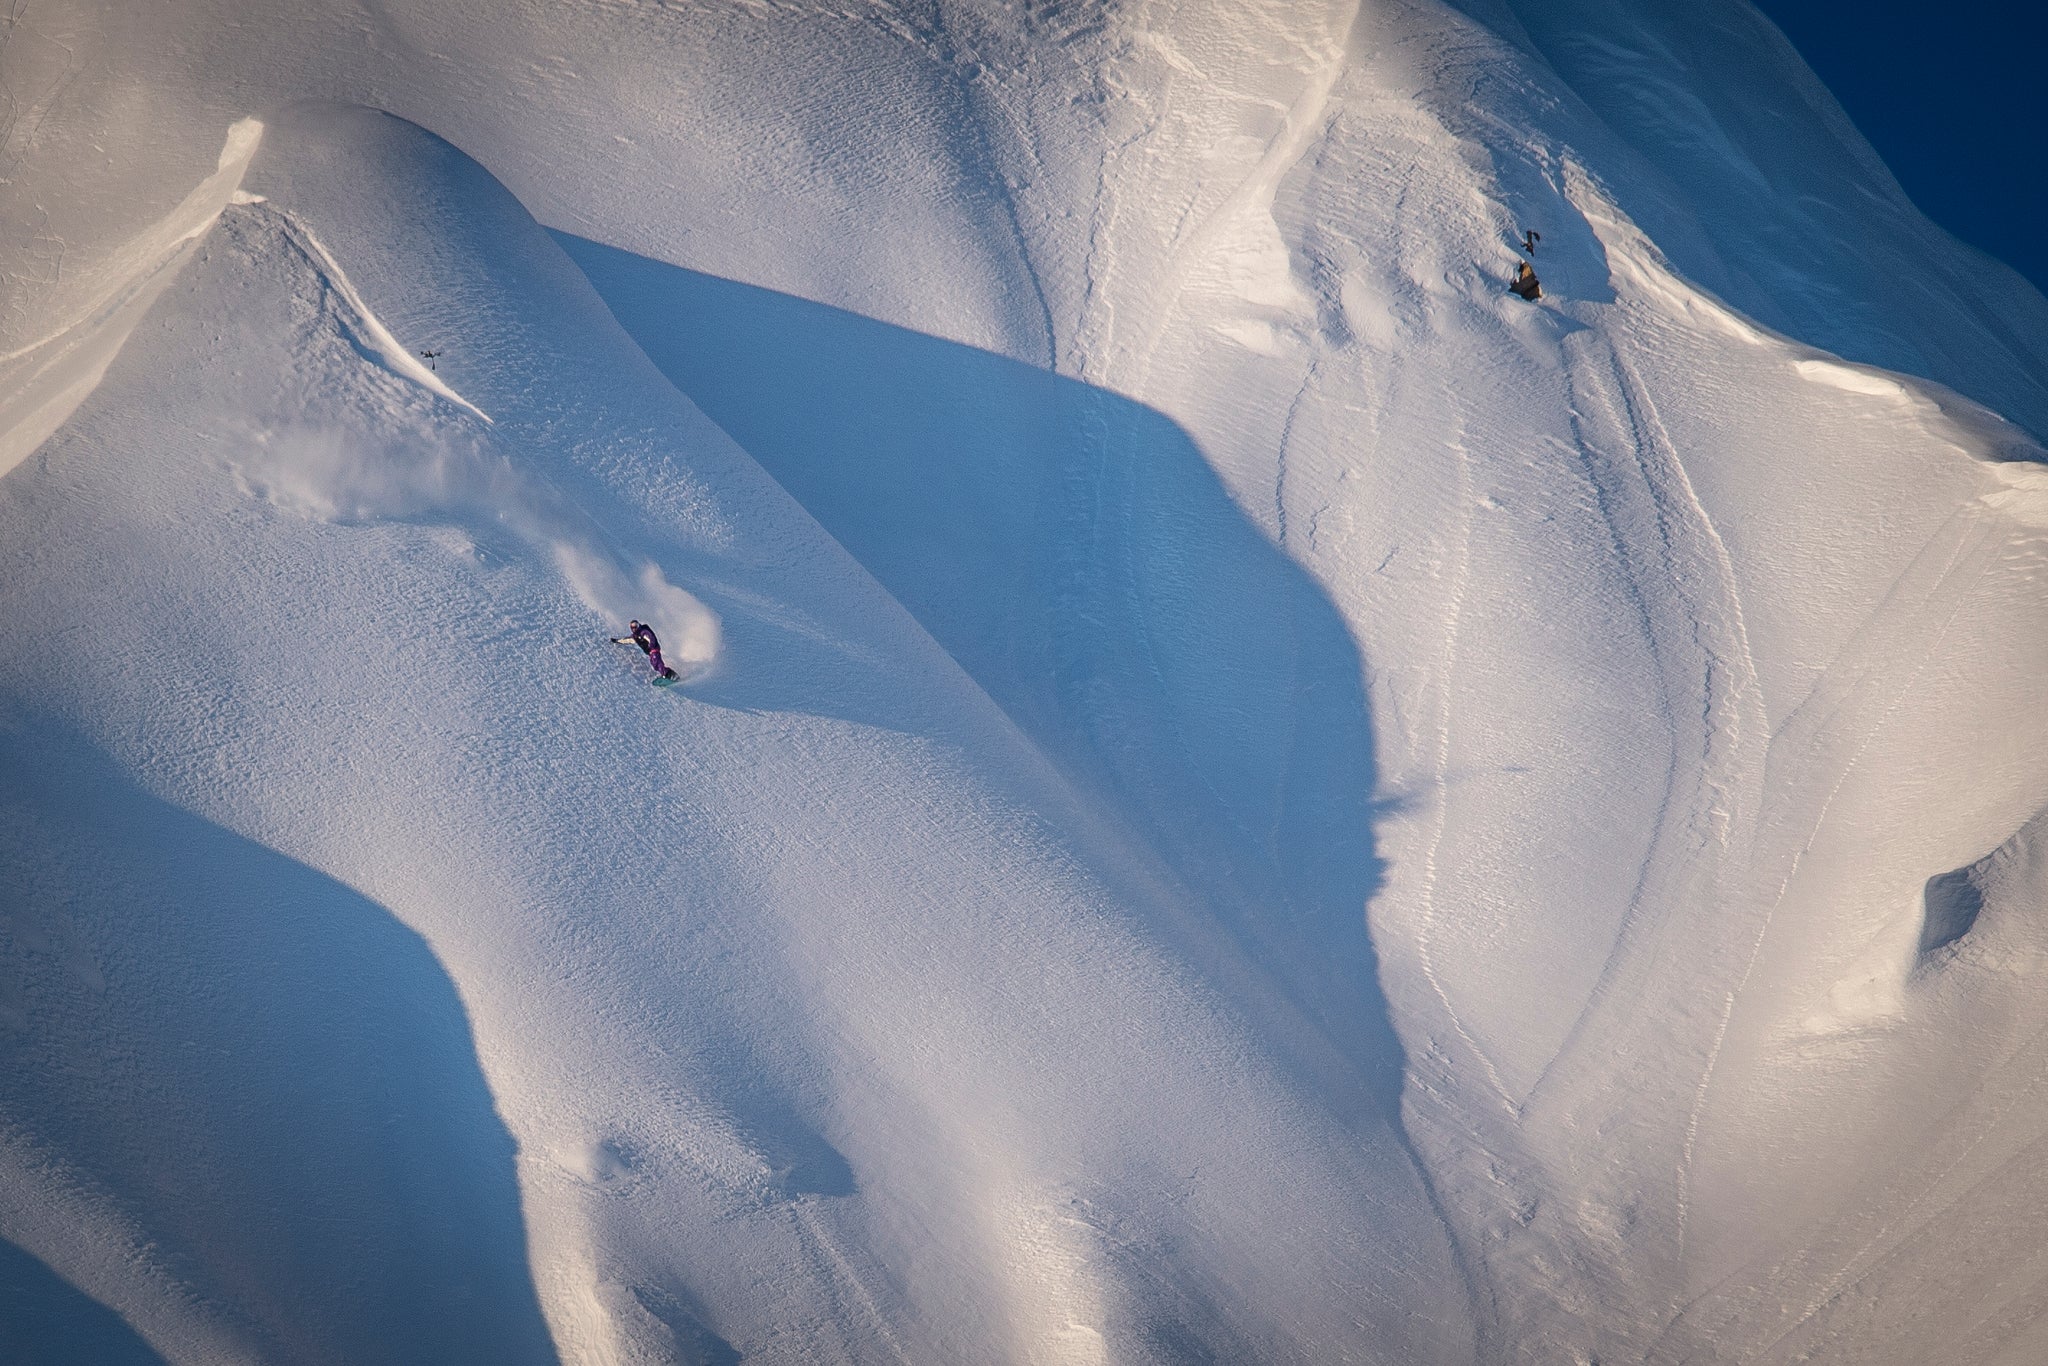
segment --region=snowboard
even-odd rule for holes
[[[673,668],[669,668],[664,675],[657,676],[652,680],[653,686],[666,688],[681,682],[681,677]],[[612,644],[631,644],[631,641],[622,641],[616,638],[607,638]]]

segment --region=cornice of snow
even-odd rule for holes
[[[191,245],[203,237],[238,195],[240,183],[262,140],[263,124],[247,117],[230,126],[214,173],[198,184],[162,219],[99,259],[88,258],[86,283],[70,289],[72,316],[37,340],[0,355],[0,477],[15,467],[65,422],[98,384],[132,331],[189,257]]]
[[[2019,1359],[2043,1330],[2048,934],[2048,626],[2041,412],[2048,301],[1956,249],[1903,205],[1742,0],[1363,0],[681,4],[48,0],[1,19],[0,68],[27,114],[5,132],[0,526],[0,1238],[168,1361],[1007,1361],[1986,1363]],[[619,632],[648,620],[687,678],[660,690]]]
[[[398,342],[362,299],[338,262],[312,231],[285,210],[279,211],[289,230],[319,264],[327,284],[339,294],[352,314],[351,325],[359,329],[363,340],[388,369],[463,408],[490,424],[494,419],[443,382],[436,373]]]

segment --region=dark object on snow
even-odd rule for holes
[[[1529,263],[1525,261],[1519,263],[1515,277],[1509,286],[1510,291],[1529,301],[1535,301],[1543,297],[1539,280]]]
[[[613,638],[615,644],[637,644],[646,654],[659,680],[673,681],[677,676],[674,670],[664,664],[659,641],[651,627],[634,620],[629,622],[629,636]]]
[[[1984,907],[1984,895],[1980,880],[1987,860],[1932,877],[1926,882],[1923,892],[1923,921],[1919,949],[1919,960],[1924,963],[1945,947],[1960,940],[1973,929]]]
[[[1541,239],[1541,233],[1533,230],[1525,230],[1524,240],[1521,245],[1525,253],[1533,257],[1536,252],[1536,245]]]
[[[439,351],[431,350],[420,350],[419,355],[423,358],[428,359],[431,371],[436,369],[434,362],[437,357],[443,353]]]

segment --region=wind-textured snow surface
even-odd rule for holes
[[[28,0],[0,21],[0,129],[0,1356],[34,1362],[689,1362],[2036,1363],[2048,1352],[2048,738],[2037,696],[2048,655],[2048,300],[1921,220],[1783,39],[1742,2],[1650,7],[1578,0],[749,4]],[[650,620],[685,683],[659,691],[617,633]],[[1544,300],[1502,289],[1531,227]]]

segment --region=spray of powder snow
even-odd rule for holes
[[[378,443],[332,428],[290,427],[254,431],[233,466],[245,490],[293,514],[315,521],[348,524],[485,515],[530,540],[543,538],[544,523],[554,520],[508,460],[454,434],[426,440],[411,436]]]
[[[658,565],[644,560],[632,571],[573,527],[582,519],[557,493],[522,473],[480,438],[445,433],[423,440],[418,433],[380,444],[332,429],[288,428],[256,431],[233,468],[244,490],[290,513],[317,521],[345,524],[397,521],[480,522],[508,530],[548,556],[577,598],[613,628],[632,617],[650,623],[662,639],[665,656],[686,676],[700,676],[716,662],[722,640],[718,615],[693,595],[670,582]]]
[[[699,676],[715,663],[722,633],[717,615],[691,594],[669,582],[655,563],[643,563],[635,577],[623,573],[610,558],[597,555],[566,539],[553,544],[556,563],[579,599],[608,620],[638,619],[652,626],[663,643],[664,657],[686,676]]]

